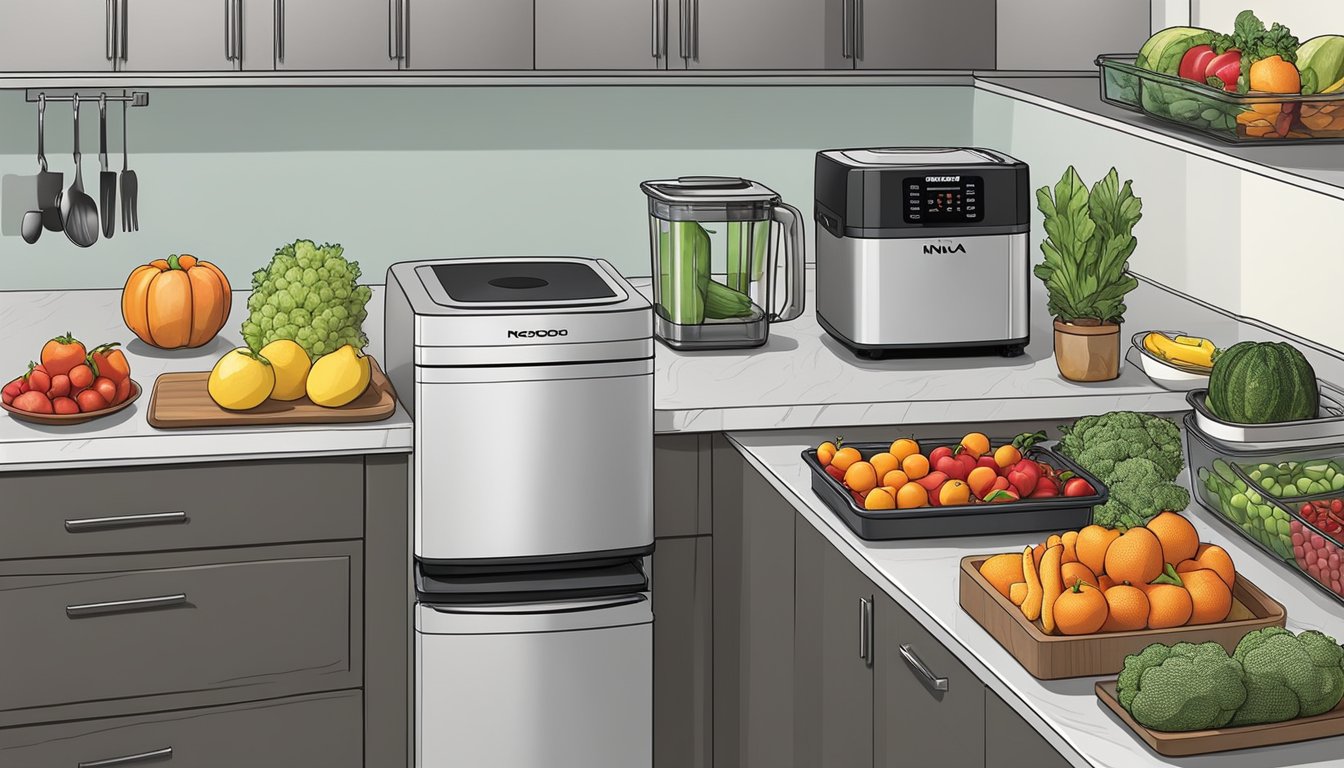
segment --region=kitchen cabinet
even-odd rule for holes
[[[189,72],[225,71],[240,69],[242,0],[122,0],[120,5],[123,16],[118,69],[125,71],[166,71]]]
[[[856,69],[993,69],[996,61],[996,0],[962,0],[958,2],[931,2],[927,0],[843,0],[851,4],[854,29],[853,60]]]
[[[416,70],[500,70],[533,69],[533,0],[395,0],[404,4],[400,35],[405,42],[401,53],[401,68]]]
[[[709,768],[712,764],[712,598],[712,539],[708,535],[658,540],[652,562],[650,578],[654,616],[654,768]]]
[[[842,0],[668,0],[671,21],[669,51],[671,68],[697,70],[798,70],[852,67],[843,54]]]
[[[400,63],[396,55],[399,3],[394,0],[272,0],[275,23],[274,52],[276,70],[356,70],[363,71],[396,70]]]
[[[713,438],[713,655],[714,765],[744,768],[789,768],[795,765],[792,740],[787,737],[793,725],[793,668],[795,511],[756,470],[750,468],[724,437]]]
[[[991,690],[985,688],[985,768],[1070,768],[1071,764],[1062,756],[1031,726]]]
[[[96,2],[89,0],[10,0],[0,4],[0,72],[96,72],[113,70],[115,24],[112,1]]]
[[[668,10],[665,0],[536,0],[535,58],[537,70],[655,70],[667,68],[668,34]]]
[[[707,535],[712,533],[711,521],[712,491],[711,436],[706,434],[674,434],[654,437],[654,518],[655,538],[682,536]]]
[[[795,691],[794,753],[798,766],[869,766],[873,765],[874,693],[872,658],[874,585],[808,522],[800,516],[796,517],[794,669]]]
[[[1152,32],[1151,5],[1145,0],[996,0],[997,10],[992,16],[997,29],[996,68],[1002,70],[1067,70],[1097,72],[1095,60],[1100,53],[1136,53]],[[1060,34],[1060,30],[1069,30],[1068,34]]]
[[[903,608],[881,592],[875,597],[874,678],[874,765],[880,768],[916,765],[955,765],[961,768],[977,768],[984,765],[984,687],[980,680]]]

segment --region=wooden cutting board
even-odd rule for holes
[[[1125,657],[1137,653],[1152,643],[1217,642],[1231,653],[1247,632],[1271,626],[1285,627],[1286,613],[1284,607],[1238,573],[1233,586],[1233,604],[1228,619],[1217,623],[1152,630],[1113,632],[1071,636],[1045,634],[1040,620],[1028,621],[1020,609],[995,589],[979,572],[979,568],[992,554],[967,556],[961,560],[959,595],[960,606],[1037,679],[1051,679],[1114,675],[1122,669]]]
[[[287,402],[268,400],[249,411],[232,411],[221,408],[210,397],[207,387],[210,371],[161,374],[155,382],[148,410],[147,420],[151,426],[162,429],[267,425],[369,422],[388,418],[395,412],[396,398],[391,383],[371,356],[371,385],[355,400],[340,408],[330,408],[316,405],[307,398]]]
[[[1328,737],[1344,735],[1344,702],[1329,712],[1316,716],[1269,724],[1183,732],[1168,732],[1152,730],[1136,722],[1118,701],[1116,680],[1096,682],[1095,691],[1099,700],[1158,754],[1173,757],[1181,757],[1234,750],[1279,745]]]

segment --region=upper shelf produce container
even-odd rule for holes
[[[1318,417],[1314,419],[1256,424],[1239,424],[1223,420],[1213,414],[1207,404],[1208,389],[1198,389],[1187,393],[1187,400],[1193,408],[1193,422],[1201,434],[1224,446],[1230,452],[1273,450],[1292,450],[1321,446],[1344,446],[1344,391],[1318,378],[1317,385],[1320,395]]]
[[[1344,143],[1344,91],[1309,95],[1239,94],[1135,66],[1137,55],[1105,54],[1095,59],[1100,71],[1101,99],[1108,103],[1145,114],[1230,143],[1243,144]]]

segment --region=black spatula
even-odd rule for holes
[[[100,114],[100,147],[99,158],[100,162],[99,209],[102,221],[102,230],[105,238],[111,238],[115,231],[115,224],[114,213],[116,206],[117,175],[115,171],[109,171],[107,153],[107,129],[106,100],[105,96],[100,96],[99,104]]]
[[[63,186],[63,173],[49,172],[44,150],[45,94],[39,94],[39,119],[38,158],[40,165],[40,171],[37,177],[37,207],[40,212],[43,226],[48,230],[53,232],[63,230],[59,206],[59,202]]]

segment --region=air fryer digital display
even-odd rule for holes
[[[902,182],[904,221],[910,224],[945,224],[978,222],[983,219],[983,178],[978,176],[952,175],[930,175],[905,178]]]

